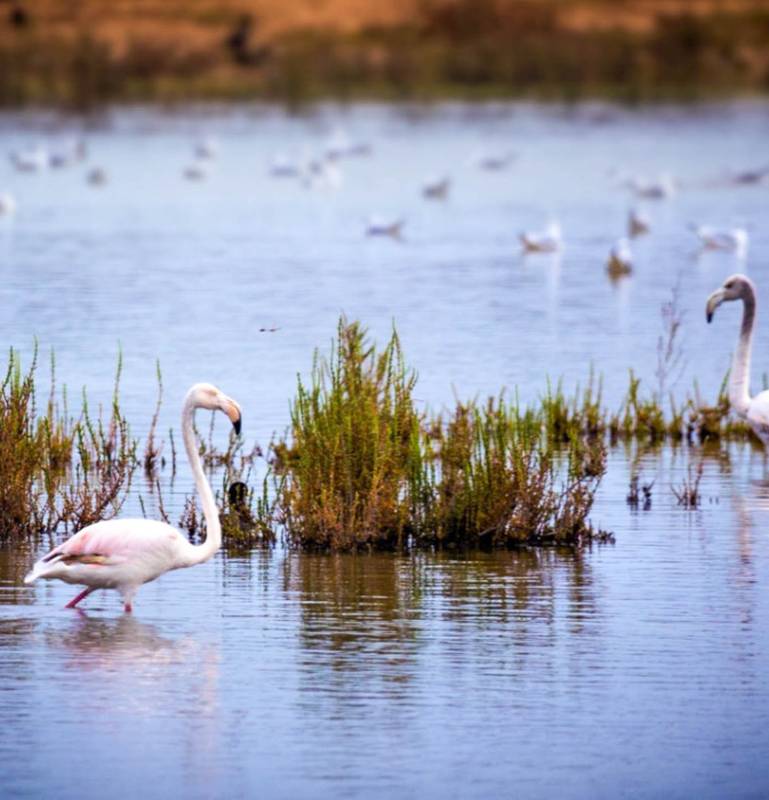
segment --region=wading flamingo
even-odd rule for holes
[[[206,541],[195,547],[178,530],[163,522],[144,519],[109,520],[96,523],[83,529],[39,560],[23,581],[28,585],[39,579],[58,579],[67,583],[83,585],[87,587],[67,604],[66,608],[72,608],[96,589],[115,589],[121,594],[126,612],[131,612],[133,597],[140,585],[153,580],[168,571],[202,563],[211,558],[221,545],[221,527],[213,493],[203,471],[193,431],[194,412],[198,408],[223,411],[233,423],[236,433],[240,433],[241,411],[238,403],[210,384],[200,383],[193,386],[186,395],[182,413],[182,432],[185,447],[203,509],[207,530]]]
[[[756,310],[756,296],[754,284],[749,278],[741,274],[735,274],[728,278],[723,285],[709,296],[706,306],[706,319],[710,323],[716,308],[724,301],[743,300],[743,316],[737,348],[734,354],[729,379],[728,391],[730,404],[739,417],[747,421],[765,447],[769,447],[769,391],[764,391],[751,398],[749,391],[750,365],[753,329]]]

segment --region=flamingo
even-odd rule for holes
[[[133,596],[141,585],[153,580],[168,571],[200,564],[211,558],[221,545],[221,527],[213,493],[203,471],[194,436],[194,413],[197,408],[223,411],[232,422],[236,433],[240,433],[241,413],[239,404],[211,384],[199,383],[191,387],[184,401],[182,413],[182,433],[185,447],[203,509],[207,530],[206,541],[199,545],[192,545],[178,530],[163,522],[144,519],[108,520],[89,525],[39,559],[24,579],[26,585],[38,579],[58,579],[67,583],[85,585],[85,589],[66,604],[65,608],[73,608],[96,589],[115,589],[121,594],[126,612],[131,613]]]
[[[729,277],[720,288],[714,291],[708,298],[706,306],[707,323],[711,322],[716,309],[722,302],[739,300],[743,300],[743,315],[738,345],[733,357],[728,388],[730,404],[740,418],[745,419],[765,446],[769,448],[769,389],[751,398],[749,390],[750,365],[753,329],[757,304],[755,286],[746,275],[736,274]]]

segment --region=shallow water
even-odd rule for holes
[[[705,454],[702,507],[693,513],[677,507],[671,488],[702,455],[697,449],[614,450],[592,518],[616,534],[616,544],[575,553],[550,551],[454,556],[307,556],[277,551],[221,555],[208,565],[168,576],[140,590],[134,616],[123,616],[116,595],[88,597],[82,614],[61,609],[74,590],[61,585],[21,586],[32,552],[0,550],[0,687],[6,724],[0,728],[0,766],[7,797],[169,796],[355,797],[765,797],[769,791],[769,592],[769,486],[764,455],[744,444]],[[300,119],[265,109],[116,113],[88,130],[89,163],[106,167],[110,181],[100,190],[85,185],[82,168],[23,176],[0,164],[0,187],[17,195],[18,214],[0,223],[0,339],[29,356],[36,336],[43,352],[55,347],[58,379],[104,402],[110,395],[118,342],[124,353],[123,401],[137,434],[146,430],[155,397],[155,358],[161,361],[166,392],[161,429],[176,424],[178,398],[195,380],[212,380],[243,403],[248,444],[285,427],[297,371],[308,372],[313,348],[330,342],[339,312],[361,319],[381,341],[396,321],[408,361],[419,370],[418,397],[431,408],[516,385],[525,400],[543,392],[548,374],[572,386],[596,367],[609,403],[618,403],[631,366],[653,385],[661,304],[680,281],[687,366],[680,392],[695,378],[712,397],[725,373],[738,326],[738,309],[724,306],[710,328],[703,321],[703,300],[731,271],[747,271],[758,282],[760,306],[767,306],[767,186],[729,188],[716,180],[725,168],[761,164],[769,127],[769,105],[626,111],[596,107],[439,107],[430,113],[384,107],[328,108]],[[673,200],[647,204],[654,232],[638,242],[635,274],[615,285],[604,274],[607,249],[623,229],[630,198],[606,177],[613,166],[652,174],[667,169],[684,182]],[[340,188],[308,190],[266,174],[272,154],[317,146],[338,125],[373,144],[372,157],[343,162]],[[81,123],[45,117],[0,116],[0,152],[29,143],[64,141]],[[749,257],[697,253],[687,221],[752,224]],[[561,257],[519,255],[517,230],[542,225],[550,213],[560,217],[567,242]],[[221,148],[207,181],[193,185],[180,177],[196,137],[215,133]],[[407,217],[403,242],[364,238],[365,219],[374,211]],[[631,510],[624,501],[632,462],[654,486],[651,510]],[[482,173],[467,162],[475,152],[509,149],[521,155],[508,172]],[[418,193],[423,179],[445,171],[455,179],[448,202],[427,204]],[[769,341],[769,326],[759,313],[754,369],[757,381]],[[183,472],[175,490],[189,489]]]

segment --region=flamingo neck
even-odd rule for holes
[[[195,406],[191,401],[187,401],[182,412],[182,431],[184,444],[201,504],[206,524],[206,539],[202,544],[195,546],[190,545],[191,554],[184,565],[189,566],[205,562],[221,547],[221,525],[217,508],[212,490],[203,470],[194,433],[194,418]]]
[[[743,297],[743,316],[738,344],[733,358],[729,384],[729,400],[736,413],[743,418],[747,416],[750,400],[749,386],[753,328],[756,310],[756,299],[752,288],[748,287],[748,291]]]

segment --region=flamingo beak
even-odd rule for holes
[[[712,320],[716,308],[725,300],[725,291],[723,288],[719,288],[710,295],[706,304],[706,319],[709,324]]]
[[[241,429],[242,415],[240,407],[238,403],[227,396],[223,405],[223,410],[231,421],[233,425],[236,435],[240,435]]]

